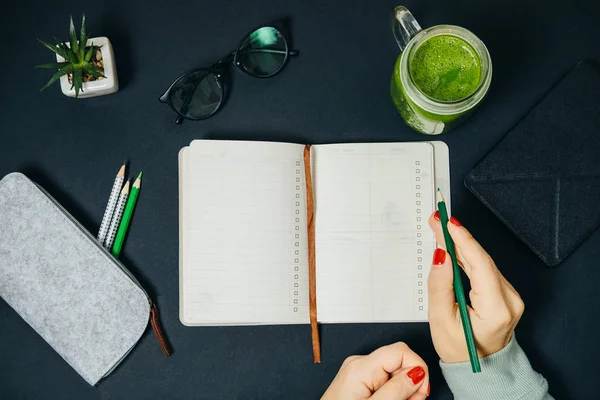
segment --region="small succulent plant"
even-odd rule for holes
[[[94,56],[99,47],[92,44],[87,48],[87,36],[85,24],[85,15],[83,15],[82,20],[79,39],[78,41],[72,16],[70,18],[70,46],[55,39],[57,43],[53,45],[38,39],[39,42],[52,51],[62,57],[66,61],[49,63],[35,66],[38,68],[46,68],[58,70],[40,91],[45,89],[62,76],[66,75],[70,75],[70,80],[72,84],[71,89],[75,89],[75,97],[78,97],[80,91],[83,91],[82,87],[85,79],[90,79],[105,78],[103,68],[94,65]]]

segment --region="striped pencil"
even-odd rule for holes
[[[97,239],[100,244],[103,244],[106,238],[111,222],[112,217],[119,198],[119,192],[121,191],[124,180],[126,166],[124,163],[118,172],[118,173],[115,179],[105,211],[102,220],[100,228]]]
[[[120,194],[111,222],[104,245],[110,251],[112,248],[117,231],[120,224],[124,209],[128,198],[130,187],[129,181],[127,181],[124,186]]]

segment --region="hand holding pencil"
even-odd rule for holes
[[[470,280],[471,288],[469,295],[471,306],[468,311],[479,357],[484,357],[502,349],[508,344],[524,310],[524,304],[519,295],[509,282],[504,278],[489,255],[455,217],[451,217],[447,225],[448,231],[453,241],[459,263]],[[451,256],[446,252],[445,240],[440,219],[440,215],[437,211],[429,218],[429,225],[435,234],[437,243],[443,247],[435,251],[428,283],[430,328],[435,349],[444,363],[455,363],[469,361],[469,354],[453,286],[454,278]]]

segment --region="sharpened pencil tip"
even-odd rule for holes
[[[132,186],[135,188],[139,189],[141,185],[141,181],[142,173],[141,171],[135,180]]]
[[[126,163],[123,163],[123,164],[118,172],[117,176],[121,178],[123,178],[125,175]]]
[[[121,192],[121,194],[128,194],[130,190],[130,184],[129,180],[127,180]]]
[[[440,189],[438,187],[436,195],[437,199],[438,204],[440,202],[445,202],[445,201]]]

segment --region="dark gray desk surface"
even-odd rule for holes
[[[187,328],[178,320],[178,262],[177,151],[195,138],[270,140],[318,143],[360,141],[414,141],[430,139],[405,127],[388,95],[391,70],[398,52],[388,23],[395,1],[346,2],[301,1],[128,1],[102,0],[86,4],[89,32],[113,41],[121,89],[116,95],[77,101],[62,96],[57,85],[42,93],[37,92],[49,77],[49,71],[35,70],[32,65],[51,61],[51,54],[34,40],[68,36],[68,14],[79,16],[83,3],[22,0],[5,7],[0,17],[2,47],[0,111],[3,120],[0,132],[0,175],[20,170],[41,184],[92,232],[97,231],[116,169],[124,159],[130,159],[131,173],[144,169],[144,184],[123,257],[160,306],[164,327],[176,353],[164,359],[150,328],[120,367],[95,388],[88,386],[8,305],[0,300],[0,399],[316,399],[324,391],[345,357],[402,339],[424,357],[431,369],[432,399],[452,398],[438,367],[427,324],[322,325],[323,364],[312,364],[309,327],[303,326]],[[470,169],[547,90],[579,60],[589,57],[600,60],[600,11],[591,1],[419,1],[405,2],[424,27],[444,23],[461,25],[475,32],[489,47],[495,72],[490,93],[477,114],[462,128],[439,137],[450,145],[454,212],[496,259],[501,270],[521,293],[527,308],[516,333],[535,367],[549,379],[552,394],[561,399],[592,398],[599,392],[597,377],[600,283],[600,231],[596,233],[559,269],[548,269],[466,190],[461,181]],[[235,46],[243,34],[256,25],[283,16],[290,16],[294,47],[301,51],[281,75],[269,80],[257,80],[235,71],[233,91],[224,109],[211,120],[173,125],[174,114],[156,99],[182,71],[213,62]]]

